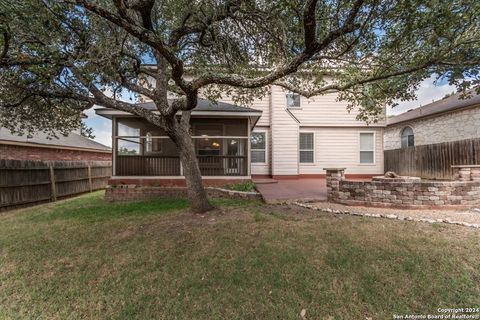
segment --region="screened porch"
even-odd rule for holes
[[[156,127],[143,120],[131,117],[132,118],[115,118],[113,143],[114,149],[114,176],[183,176],[181,162],[175,145],[162,129]],[[202,176],[249,176],[249,134],[248,119],[192,118],[191,123],[191,133]]]

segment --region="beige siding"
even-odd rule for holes
[[[292,113],[298,118],[302,126],[334,126],[338,127],[361,126],[367,127],[367,125],[364,121],[357,121],[358,109],[354,109],[349,112],[347,109],[347,102],[337,101],[337,93],[331,93],[326,95],[316,96],[309,99],[301,96],[301,104],[300,108],[291,108]],[[276,102],[286,107],[286,93],[284,89],[279,88],[273,92],[278,96],[274,97]],[[379,126],[383,126],[385,123],[383,118],[382,121],[372,125]]]
[[[346,174],[383,174],[383,128],[300,128],[300,132],[314,132],[315,136],[315,164],[299,164],[299,174],[325,174],[324,168],[329,167],[346,167]],[[375,132],[375,164],[371,165],[360,164],[359,155],[359,137],[361,132]]]
[[[257,122],[256,126],[269,126],[270,124],[270,95],[267,95],[261,99],[256,99],[252,102],[253,103],[247,107],[251,107],[250,108],[262,111],[262,115],[258,122]],[[228,96],[223,96],[219,101],[232,104],[236,104],[235,103],[232,98]]]
[[[282,89],[278,87],[272,87],[272,115],[271,119],[272,141],[272,175],[298,175],[298,124],[286,110],[285,103],[282,101],[285,99],[283,95],[278,92]]]

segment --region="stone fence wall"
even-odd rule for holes
[[[187,199],[187,189],[184,187],[159,187],[135,185],[117,185],[113,186],[109,185],[106,190],[105,197],[106,201],[133,201],[146,200],[160,198],[164,198]],[[207,193],[210,198],[224,198],[235,199],[258,200],[263,200],[260,194],[256,192],[246,192],[236,191],[213,187],[206,187]]]
[[[353,181],[345,180],[345,168],[327,168],[326,180],[327,182],[327,196],[329,201],[350,205],[407,208],[417,209],[440,208],[464,208],[480,206],[480,175],[476,175],[477,166],[462,166],[457,169],[459,181],[423,181],[417,178],[403,178],[391,179],[380,177],[371,181]]]

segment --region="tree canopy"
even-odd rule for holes
[[[360,109],[359,119],[374,121],[381,113],[385,104],[414,98],[414,91],[422,80],[434,75],[447,79],[461,90],[478,84],[480,59],[480,2],[473,0],[404,0],[396,1],[374,0],[237,0],[95,0],[28,0],[10,1],[0,0],[0,125],[15,130],[68,130],[78,125],[81,111],[95,104],[131,112],[159,125],[178,111],[189,111],[195,106],[199,92],[214,101],[222,91],[233,94],[239,103],[247,104],[254,97],[263,95],[269,85],[275,84],[308,97],[334,91],[339,92],[339,98]],[[160,113],[154,114],[134,105],[136,94],[153,99]],[[179,98],[172,103],[167,102],[166,91],[177,93]],[[142,79],[148,76],[156,80],[153,86],[142,86]],[[132,96],[131,103],[115,98],[122,94]],[[113,97],[104,94],[105,87],[113,91]]]

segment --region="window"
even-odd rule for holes
[[[412,147],[415,145],[413,129],[410,127],[406,127],[402,130],[401,135],[401,147],[403,148]]]
[[[300,143],[299,149],[300,154],[299,155],[300,159],[300,163],[314,163],[314,134],[312,133],[300,133],[299,140],[299,145]]]
[[[360,163],[363,164],[373,164],[374,162],[374,133],[360,133]]]
[[[289,108],[296,108],[300,107],[300,95],[295,93],[289,92],[286,94],[287,106]]]
[[[252,132],[251,139],[251,162],[254,163],[266,163],[266,133],[264,132]]]

